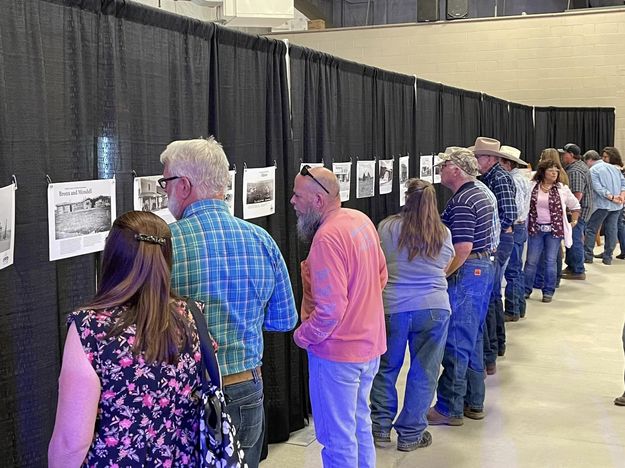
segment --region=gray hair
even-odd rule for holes
[[[171,174],[187,177],[200,196],[211,197],[224,194],[230,182],[229,163],[221,144],[215,140],[213,136],[205,139],[182,140],[171,142],[159,157],[162,164],[168,164]]]
[[[593,150],[589,150],[584,153],[583,158],[584,161],[592,160],[593,161],[597,161],[601,159],[601,157],[597,151]]]

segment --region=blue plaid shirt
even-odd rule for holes
[[[498,162],[485,174],[482,177],[482,182],[492,191],[496,198],[501,230],[504,231],[511,227],[517,218],[517,209],[515,197],[516,195],[516,187],[509,173],[502,168]]]
[[[220,200],[209,199],[194,202],[186,208],[181,219],[171,225],[173,248],[172,287],[175,293],[205,302],[206,306],[204,310],[209,330],[219,345],[218,358],[223,375],[230,375],[252,369],[262,364],[263,346],[263,329],[270,331],[289,331],[297,324],[297,314],[289,276],[284,260],[273,238],[263,229],[231,215],[225,202]]]

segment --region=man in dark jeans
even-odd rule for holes
[[[501,291],[501,285],[505,266],[511,255],[514,245],[513,224],[517,218],[516,195],[516,188],[512,177],[499,163],[500,158],[505,156],[500,152],[500,141],[484,137],[478,137],[475,142],[474,151],[482,178],[482,182],[492,191],[496,198],[501,231],[495,257],[493,283],[486,321],[484,341],[484,359],[487,373],[492,376],[496,371],[496,362],[497,356],[504,356],[506,347],[505,322]]]
[[[584,261],[584,235],[586,224],[590,217],[592,209],[592,185],[590,173],[588,167],[581,159],[581,150],[575,143],[567,143],[564,148],[558,150],[561,154],[562,161],[565,166],[568,177],[569,177],[570,189],[579,201],[581,206],[581,212],[577,224],[573,227],[572,234],[573,243],[571,247],[567,249],[565,259],[567,266],[562,273],[562,278],[569,280],[586,280]]]

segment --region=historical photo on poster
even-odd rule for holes
[[[14,244],[15,222],[15,196],[16,184],[11,184],[0,189],[0,270],[13,264],[14,258]]]
[[[49,256],[51,261],[66,258],[103,250],[106,237],[116,216],[115,201],[115,178],[105,180],[95,180],[48,184],[48,191]]]
[[[275,178],[276,166],[269,167],[249,169],[249,168],[244,169],[243,186],[243,219],[250,219],[270,215],[275,213]]]
[[[375,160],[368,160],[366,161],[357,161],[357,198],[365,198],[374,196],[375,170]]]
[[[224,199],[229,209],[230,213],[234,216],[235,196],[235,182],[236,170],[230,170],[229,172],[230,180],[226,192]]]
[[[423,180],[427,181],[431,183],[433,182],[433,172],[432,161],[433,155],[421,155],[420,158],[420,167],[419,178]]]
[[[324,163],[323,162],[315,163],[306,163],[302,162],[301,164],[300,162],[300,171],[306,165],[307,165],[311,168],[320,167],[324,167]]]
[[[347,162],[333,163],[333,172],[336,176],[338,180],[340,189],[340,201],[343,202],[350,200],[351,173],[351,162]]]
[[[433,155],[433,183],[441,183],[441,166],[438,164],[441,162],[441,158],[437,155]]]
[[[140,211],[149,211],[159,216],[169,224],[176,221],[174,217],[168,209],[168,199],[165,190],[160,187],[157,181],[163,176],[162,175],[134,177],[133,192],[134,209]]]
[[[399,158],[399,194],[400,206],[405,206],[406,183],[409,178],[409,156],[404,156]]]
[[[387,194],[392,191],[393,177],[393,158],[388,160],[379,160],[378,170],[379,172],[379,194]]]

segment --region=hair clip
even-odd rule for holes
[[[135,239],[139,241],[142,241],[155,244],[164,245],[165,245],[166,241],[165,237],[160,237],[151,235],[139,234],[135,234]]]

